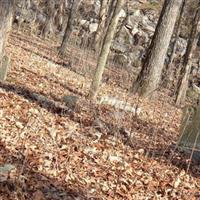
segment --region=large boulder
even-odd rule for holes
[[[130,12],[128,18],[127,16],[127,20],[126,24],[132,28],[136,27],[134,26],[138,26],[138,25],[141,20],[143,16],[140,10],[135,10],[135,12],[131,13]]]
[[[81,15],[82,19],[86,19],[86,20],[90,21],[91,18],[98,19],[99,15],[100,7],[100,2],[98,1],[91,0],[87,1],[82,1],[80,6],[79,9],[80,17]]]
[[[119,53],[124,53],[128,51],[128,46],[125,41],[123,37],[118,37],[120,38],[116,38],[112,45],[111,49],[116,52]]]
[[[140,60],[140,61],[144,58],[145,52],[145,48],[139,45],[137,47],[136,45],[134,49],[132,49],[132,50],[129,54],[130,59],[133,61],[135,61]]]
[[[186,50],[187,44],[187,40],[183,38],[179,37],[177,40],[177,44],[176,53],[177,53],[182,56],[184,55]]]
[[[122,8],[119,14],[120,19],[121,18],[125,18],[127,14],[125,10],[123,9]]]
[[[120,66],[124,66],[125,65],[126,67],[129,61],[129,57],[124,54],[118,53],[120,54],[115,54],[114,59],[115,63],[116,63]]]
[[[90,23],[89,26],[89,30],[90,34],[91,34],[97,31],[98,25],[98,23]]]

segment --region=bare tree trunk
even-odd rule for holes
[[[105,67],[109,53],[113,38],[114,38],[115,31],[116,31],[119,19],[119,15],[123,5],[124,5],[124,0],[117,0],[117,1],[113,16],[109,25],[106,35],[104,39],[103,45],[98,59],[98,62],[95,73],[90,89],[89,95],[91,99],[95,99],[101,82],[102,77]]]
[[[99,52],[101,46],[102,36],[103,38],[103,33],[105,30],[106,21],[107,9],[109,0],[102,0],[101,5],[99,17],[99,23],[98,28],[96,32],[95,39],[95,51],[98,52]]]
[[[176,28],[174,30],[175,35],[174,40],[174,42],[172,44],[172,51],[169,58],[169,61],[166,68],[166,73],[164,75],[164,84],[166,87],[170,85],[173,80],[173,62],[176,54],[177,42],[179,37],[180,31],[180,27],[183,15],[186,2],[186,0],[183,0],[183,1],[180,12],[179,17],[178,19]]]
[[[185,101],[187,89],[188,89],[188,83],[189,77],[191,70],[191,60],[193,52],[196,47],[198,39],[198,30],[200,23],[200,3],[199,1],[199,5],[196,11],[192,26],[192,29],[189,38],[185,55],[184,54],[183,66],[181,72],[181,77],[178,84],[178,88],[176,100],[176,104],[179,105]]]
[[[109,0],[108,5],[109,3],[108,8],[107,15],[105,27],[108,28],[109,25],[112,17],[113,15],[114,9],[116,6],[116,4],[117,0]]]
[[[56,26],[59,31],[62,32],[63,30],[63,19],[65,12],[65,1],[61,0],[56,12],[55,21]]]
[[[173,33],[174,28],[179,9],[181,5],[182,0],[165,0],[157,26],[151,43],[145,59],[143,65],[142,69],[135,82],[133,85],[132,90],[134,92],[138,92],[140,95],[145,96],[150,96],[157,88],[160,82],[161,77],[165,59],[171,37]]]
[[[45,39],[48,35],[48,34],[53,32],[53,25],[55,14],[54,15],[55,11],[55,1],[53,0],[48,0],[47,3],[47,22],[46,22],[44,27],[43,28],[42,34],[44,37]]]
[[[5,80],[7,72],[8,66],[8,60],[10,60],[6,57],[5,56],[5,52],[4,52],[6,44],[10,29],[11,29],[12,21],[13,8],[14,4],[13,0],[0,0],[0,80]]]
[[[98,42],[97,40],[97,45],[99,45],[98,48],[96,45],[95,48],[95,52],[99,55],[100,52],[102,47],[105,36],[108,30],[109,25],[113,16],[114,8],[115,10],[117,0],[106,0],[108,1],[107,10],[107,17],[106,17],[104,26],[102,31],[102,35],[100,37]],[[99,41],[99,44],[98,43]]]
[[[79,4],[81,0],[73,0],[72,3],[69,15],[68,16],[67,27],[66,25],[65,33],[63,37],[62,43],[59,49],[59,54],[62,55],[63,55],[67,47],[68,43],[68,41],[70,37],[72,31],[74,18],[75,18]]]

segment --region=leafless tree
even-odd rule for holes
[[[157,89],[160,82],[166,56],[171,37],[173,33],[174,28],[176,21],[177,16],[179,12],[180,7],[183,0],[165,0],[155,32],[151,43],[145,59],[143,65],[142,69],[133,85],[132,90],[134,92],[138,92],[140,95],[145,96],[149,96]]]
[[[89,95],[91,99],[95,99],[98,92],[99,87],[101,82],[102,77],[105,67],[110,49],[114,35],[116,31],[119,19],[119,15],[125,0],[117,0],[116,6],[111,20],[105,37],[104,40],[98,60],[98,62],[95,73],[90,89]]]
[[[178,83],[178,87],[176,100],[176,104],[179,105],[185,101],[187,89],[188,89],[188,83],[189,77],[191,70],[191,63],[193,52],[196,47],[198,39],[198,34],[200,23],[200,0],[199,2],[199,6],[197,7],[193,22],[191,31],[188,42],[186,52],[184,56],[183,64],[181,72],[181,77]]]
[[[62,55],[63,55],[67,47],[70,36],[72,32],[73,26],[73,22],[75,18],[79,4],[82,1],[80,0],[72,0],[71,5],[70,11],[68,17],[67,23],[64,36],[62,42],[62,43],[59,49],[59,54]]]

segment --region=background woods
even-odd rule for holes
[[[199,0],[54,0],[0,0],[0,141],[0,199],[38,200],[113,199],[119,200],[168,199],[199,199],[200,171],[199,165],[200,159],[200,107],[199,103],[200,99],[200,4]]]

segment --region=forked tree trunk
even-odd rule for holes
[[[173,76],[173,63],[176,53],[177,46],[177,42],[179,37],[180,31],[180,27],[183,15],[186,2],[186,0],[183,0],[183,1],[180,12],[179,17],[177,23],[177,25],[174,30],[175,35],[174,40],[172,44],[172,49],[169,59],[169,61],[166,68],[166,74],[164,74],[164,84],[166,87],[170,87],[170,85],[172,82],[174,77]]]
[[[142,69],[136,80],[133,85],[132,90],[134,92],[138,92],[140,95],[145,96],[150,96],[157,89],[160,82],[165,59],[171,37],[173,33],[174,28],[176,21],[177,16],[179,12],[180,7],[183,0],[165,0],[157,26],[151,43],[145,60],[144,61]]]
[[[124,3],[124,0],[117,0],[116,6],[114,11],[113,16],[110,22],[106,35],[104,39],[103,45],[98,59],[98,63],[96,69],[90,89],[89,93],[89,97],[92,99],[95,99],[101,82],[103,73],[104,71],[107,60],[114,35],[116,31],[119,19],[119,15],[121,10]]]
[[[5,51],[5,47],[9,33],[9,32],[11,28],[12,23],[13,5],[13,0],[0,0],[0,79],[3,80],[5,79],[7,72],[7,65],[8,59],[3,57],[5,56],[5,54],[4,49]]]
[[[98,28],[95,35],[95,42],[94,40],[95,44],[94,44],[95,46],[95,52],[99,53],[98,52],[100,51],[102,39],[104,31],[105,31],[106,19],[108,4],[109,0],[102,0],[101,3],[101,5],[99,17],[99,21]]]
[[[185,101],[187,89],[188,89],[188,83],[189,77],[191,70],[191,61],[193,52],[196,47],[198,38],[198,31],[200,24],[200,8],[199,6],[196,11],[192,26],[192,29],[189,38],[185,55],[184,54],[183,66],[181,72],[181,77],[178,83],[178,87],[176,100],[176,104],[179,105]],[[199,5],[200,6],[200,2]]]
[[[59,49],[59,54],[62,55],[64,54],[67,47],[70,36],[72,32],[73,26],[73,22],[75,18],[79,4],[81,0],[73,0],[72,3],[69,15],[68,16],[67,25],[65,31],[65,33],[63,37],[62,43]]]

